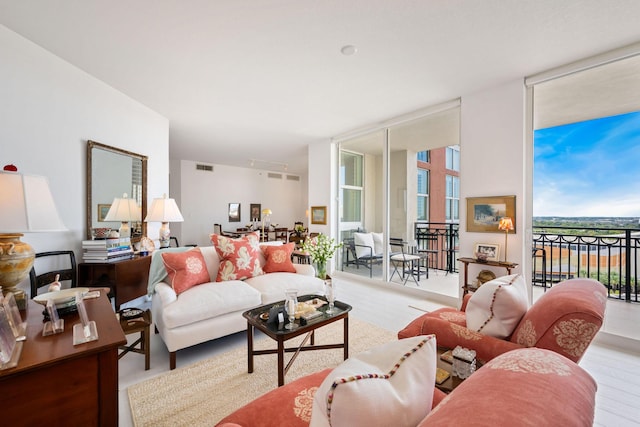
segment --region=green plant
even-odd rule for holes
[[[333,238],[321,233],[316,237],[306,240],[303,244],[302,249],[310,255],[311,259],[315,262],[327,264],[325,263],[331,258],[332,258],[337,250],[342,247],[342,242],[338,243]]]

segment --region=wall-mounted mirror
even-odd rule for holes
[[[121,223],[115,222],[105,222],[104,218],[115,197],[122,197],[124,193],[136,200],[141,209],[141,220],[130,224],[132,242],[137,242],[146,232],[146,223],[142,221],[147,215],[147,156],[134,153],[92,141],[87,141],[87,170],[86,174],[87,202],[86,217],[87,239],[92,239],[91,228],[104,228],[119,229]]]

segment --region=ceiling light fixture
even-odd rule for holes
[[[348,56],[354,55],[358,51],[356,47],[352,45],[345,45],[340,50],[343,55]]]

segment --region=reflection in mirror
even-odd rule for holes
[[[87,142],[87,239],[92,239],[92,229],[107,228],[118,230],[120,226],[120,222],[105,222],[105,217],[114,199],[126,193],[128,197],[134,199],[141,208],[141,218],[146,217],[147,157],[93,141]],[[138,221],[130,224],[132,242],[137,242],[146,232],[146,223]]]

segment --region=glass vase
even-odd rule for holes
[[[285,310],[288,316],[289,323],[285,325],[285,329],[292,330],[297,328],[298,326],[295,322],[295,314],[297,307],[298,302],[297,297],[297,291],[293,289],[286,289],[285,292]]]
[[[316,276],[322,280],[326,279],[327,275],[327,265],[326,261],[315,261]]]

